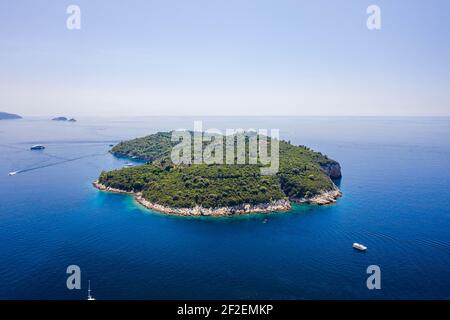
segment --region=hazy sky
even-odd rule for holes
[[[101,115],[410,115],[450,115],[450,1],[446,0],[370,0],[304,0],[161,0],[157,1],[141,0],[114,1],[86,0],[56,1],[52,0],[0,0],[0,110],[28,115],[66,115],[70,116]],[[371,31],[366,28],[366,9],[371,3],[381,7],[381,30]],[[81,7],[81,30],[67,30],[66,25],[66,9],[72,3]]]

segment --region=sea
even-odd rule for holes
[[[52,121],[48,118],[38,117],[19,120],[0,120],[0,299],[86,299],[89,280],[93,295],[97,300],[114,299],[450,299],[450,118],[354,117],[156,117],[78,118],[76,123]],[[102,171],[123,167],[130,159],[117,158],[108,152],[112,145],[124,140],[173,129],[193,129],[194,121],[203,121],[203,129],[279,129],[281,139],[308,146],[329,156],[341,163],[343,178],[337,182],[344,195],[336,204],[327,206],[295,205],[290,212],[229,217],[174,217],[151,211],[138,205],[131,196],[101,192],[90,185]],[[80,268],[80,289],[67,289],[68,267],[74,265]],[[367,285],[373,281],[372,266],[379,267],[378,289]],[[366,253],[351,248],[354,241],[368,246]],[[33,144],[45,145],[45,150],[30,151]]]

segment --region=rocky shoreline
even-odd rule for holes
[[[292,199],[291,200],[296,203],[303,204],[312,204],[321,205],[334,204],[338,198],[342,197],[342,193],[337,187],[336,189],[324,192],[320,194],[310,198]]]
[[[187,216],[223,216],[238,215],[256,213],[266,213],[287,211],[291,209],[291,201],[284,199],[255,205],[247,204],[243,204],[235,206],[231,206],[215,208],[204,208],[200,206],[197,206],[193,208],[173,208],[150,202],[144,198],[140,192],[131,192],[105,186],[97,181],[95,181],[91,184],[96,188],[102,191],[117,193],[134,195],[135,200],[140,204],[146,208],[170,215]],[[335,203],[337,198],[343,195],[337,187],[335,190],[328,191],[310,198],[294,199],[293,202],[298,203],[304,203],[322,205]]]

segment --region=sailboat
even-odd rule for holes
[[[87,300],[96,300],[91,294],[90,284],[90,280],[88,280],[88,295]]]

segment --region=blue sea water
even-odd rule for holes
[[[398,299],[450,299],[450,118],[281,118],[197,118],[81,119],[76,123],[54,122],[39,118],[0,122],[0,299],[86,299],[88,278],[97,299]],[[123,166],[129,160],[116,158],[108,153],[109,145],[122,140],[163,130],[182,128],[192,129],[194,120],[204,120],[204,128],[281,128],[280,137],[296,144],[304,144],[329,155],[341,163],[344,175],[339,184],[345,196],[332,206],[295,206],[291,212],[226,218],[184,218],[163,215],[141,208],[128,196],[99,192],[90,185],[101,171]],[[79,265],[82,273],[82,290],[68,290],[66,268],[71,264]],[[368,290],[366,286],[368,265],[378,265],[381,270],[381,290]],[[354,241],[369,246],[365,254],[351,248]],[[47,145],[44,151],[30,151],[29,146],[38,143]],[[23,170],[14,176],[8,176],[8,172]]]

